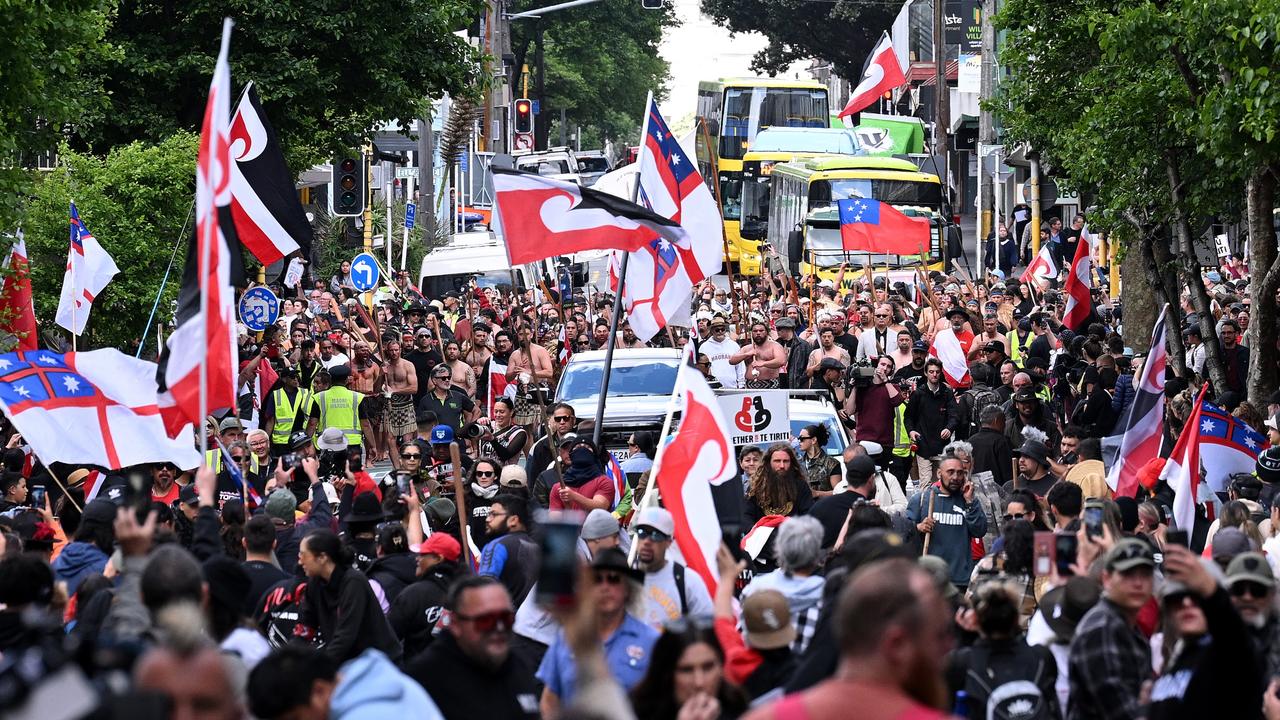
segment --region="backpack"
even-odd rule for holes
[[[682,617],[686,615],[688,611],[686,590],[685,577],[685,566],[677,562],[673,562],[673,578],[679,599],[680,603]]]
[[[1030,658],[1021,653],[1004,666],[1003,672],[997,673],[990,665],[990,651],[988,647],[978,645],[971,648],[969,668],[965,680],[966,692],[977,707],[986,707],[986,720],[1049,720],[1054,717],[1051,704],[1041,691],[1039,684],[1045,672],[1043,657],[1037,654],[1033,671],[1029,662]]]
[[[970,417],[961,419],[968,425],[965,429],[965,439],[981,426],[980,416],[984,407],[990,404],[1001,405],[1000,396],[993,390],[989,389],[981,390],[973,387],[962,395],[970,401],[969,410]]]

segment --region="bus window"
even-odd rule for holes
[[[829,205],[836,200],[856,198],[872,198],[893,205],[920,206],[928,207],[935,210],[941,208],[941,195],[940,186],[936,183],[900,180],[838,179],[812,182],[809,195],[811,208]]]
[[[746,153],[756,133],[761,129],[772,126],[795,127],[825,127],[829,121],[827,91],[796,88],[757,88],[729,88],[725,90],[723,126],[720,141],[720,156],[726,159],[741,159]]]
[[[741,216],[742,204],[742,174],[738,172],[720,173],[722,212],[724,221],[739,220]]]

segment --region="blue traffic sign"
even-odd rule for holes
[[[536,99],[532,99],[532,114],[535,115],[540,114],[540,100]]]
[[[255,286],[245,291],[239,302],[238,309],[241,321],[250,331],[259,332],[263,331],[279,318],[280,302],[276,295],[268,288],[261,286]]]
[[[371,290],[377,286],[379,280],[380,272],[376,259],[368,253],[360,253],[353,260],[351,264],[351,278],[353,286],[358,290],[363,291]]]
[[[405,218],[405,227],[412,230],[415,224],[416,210],[416,206],[413,202],[406,205]]]

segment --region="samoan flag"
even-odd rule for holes
[[[631,253],[623,293],[628,318],[635,334],[646,342],[669,324],[689,325],[689,302],[694,284],[721,271],[723,259],[722,221],[719,210],[707,185],[697,171],[694,159],[675,138],[654,101],[650,97],[639,161],[638,193],[640,203],[659,215],[678,222],[687,232],[690,246],[684,247],[656,237],[645,246]]]
[[[1213,492],[1225,492],[1231,475],[1235,473],[1250,473],[1254,471],[1258,454],[1267,447],[1266,438],[1239,419],[1231,416],[1215,404],[1204,400],[1200,411],[1198,433],[1200,460],[1205,472],[1205,482]]]

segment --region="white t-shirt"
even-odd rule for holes
[[[325,369],[328,370],[339,365],[350,365],[349,357],[342,353],[335,353],[330,359],[325,360],[321,357],[321,362]]]
[[[645,609],[640,619],[651,626],[661,629],[668,622],[683,617],[712,616],[714,609],[708,589],[700,576],[688,568],[684,567],[684,582],[687,611],[682,616],[680,597],[674,578],[674,562],[668,560],[660,571],[646,573],[644,588]]]
[[[698,351],[707,356],[710,362],[711,373],[718,379],[724,388],[739,388],[743,386],[743,380],[745,376],[745,363],[734,365],[730,364],[729,358],[740,350],[740,345],[726,336],[724,340],[718,342],[712,339],[705,340],[700,344]]]

